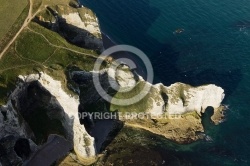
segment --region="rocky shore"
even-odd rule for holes
[[[53,147],[57,147],[53,153],[55,154],[59,151],[60,157],[70,154],[71,158],[80,163],[87,165],[94,163],[97,159],[99,155],[114,138],[121,128],[125,125],[126,129],[130,128],[146,130],[154,134],[163,136],[165,138],[178,143],[190,143],[203,138],[204,128],[202,124],[202,116],[208,108],[213,108],[213,114],[211,119],[215,124],[219,124],[223,119],[223,109],[222,102],[224,98],[224,89],[215,85],[204,85],[197,87],[193,87],[183,83],[175,83],[168,87],[161,84],[154,85],[147,82],[139,75],[124,64],[120,64],[115,70],[109,62],[105,61],[104,69],[97,71],[84,71],[78,66],[64,72],[69,77],[64,81],[57,80],[45,72],[39,72],[27,75],[20,75],[15,90],[9,95],[9,99],[6,105],[0,107],[0,165],[13,165],[22,164],[28,161],[36,163],[41,155]],[[95,15],[91,10],[84,7],[73,7],[69,5],[57,5],[53,6],[48,6],[36,16],[34,20],[45,27],[58,33],[69,42],[78,46],[99,51],[103,51],[103,43],[98,20]],[[117,113],[124,114],[127,112],[144,113],[147,118],[136,117],[131,119],[122,118],[111,121],[105,121],[101,119],[93,119],[89,117],[81,119],[78,113],[83,113],[100,112]],[[120,105],[111,101],[116,99],[125,100],[142,92],[144,86],[149,86],[149,92],[141,100],[130,105]],[[100,82],[106,94],[113,96],[110,101],[105,101],[96,89],[93,80],[94,72],[98,72],[100,77]],[[123,92],[111,88],[117,85],[121,88],[126,89],[133,87],[133,91]],[[15,147],[20,147],[20,138],[21,144],[25,147],[29,147],[27,152],[23,149],[15,150]],[[57,134],[61,138],[50,136],[51,134]],[[66,93],[71,90],[75,90],[77,93]],[[66,145],[60,148],[60,144]],[[52,157],[50,163],[55,159]]]
[[[45,129],[47,134],[53,134],[60,131],[67,140],[72,143],[75,152],[79,161],[83,163],[90,163],[94,162],[97,154],[97,150],[99,151],[105,139],[98,143],[89,134],[85,129],[84,125],[80,124],[80,120],[78,116],[79,106],[86,108],[87,104],[93,104],[99,107],[105,105],[105,101],[100,100],[100,96],[95,90],[92,83],[92,77],[89,77],[92,73],[77,71],[77,78],[88,80],[85,86],[91,91],[81,91],[80,99],[64,92],[61,82],[54,79],[45,73],[35,74],[24,76],[19,76],[20,81],[16,89],[10,97],[11,106],[5,106],[1,108],[6,109],[7,115],[14,112],[18,112],[12,116],[11,120],[16,120],[16,125],[8,120],[9,125],[3,125],[10,129],[16,126],[22,128],[17,130],[14,128],[12,133],[20,137],[32,138],[32,129],[39,130],[33,126],[41,125],[29,120],[39,118],[34,115],[45,116],[41,114],[36,114],[37,110],[41,109],[39,104],[35,104],[39,101],[42,106],[47,103],[45,109],[43,106],[43,111],[45,111],[45,115],[54,121],[60,121],[59,126],[54,131],[49,126]],[[223,89],[214,85],[207,85],[194,88],[188,85],[177,83],[166,88],[163,84],[152,85],[149,93],[141,102],[124,107],[111,104],[109,108],[102,108],[110,111],[115,110],[119,112],[123,112],[137,108],[136,112],[143,112],[152,118],[147,118],[119,119],[127,126],[146,130],[179,143],[189,143],[203,138],[199,133],[205,132],[201,122],[201,116],[208,106],[214,107],[214,115],[211,120],[218,122],[222,117],[220,113],[222,108],[221,103],[224,96]],[[101,76],[103,84],[107,90],[110,86],[108,80],[111,77],[123,87],[130,85],[128,82],[135,84],[146,82],[141,78],[135,79],[134,73],[126,68],[122,67],[116,71],[111,72],[112,68],[101,72],[105,77]],[[102,137],[107,137],[109,132],[115,128],[107,129],[107,133]],[[95,138],[100,138],[100,134],[94,134]],[[115,72],[117,77],[113,78],[113,74],[108,74]],[[2,135],[8,135],[7,132],[2,131]],[[35,130],[33,136],[38,137]],[[23,118],[22,122],[17,120]],[[71,76],[74,78],[74,71]],[[87,95],[89,100],[85,100]],[[45,121],[45,119],[35,121]],[[99,100],[98,106],[96,100]],[[98,146],[96,150],[96,142]],[[95,124],[98,128],[98,123]],[[101,120],[99,123],[102,124]],[[98,131],[97,127],[95,130]]]
[[[126,99],[132,92],[125,93],[119,92],[109,92],[110,85],[108,83],[109,80],[115,80],[121,87],[126,88],[135,85],[134,89],[131,91],[142,91],[143,87],[139,86],[149,84],[150,90],[148,94],[140,101],[127,106],[123,106],[112,104],[104,109],[121,113],[119,114],[134,113],[142,113],[146,117],[139,116],[118,119],[124,122],[128,126],[144,129],[156,134],[161,135],[169,139],[179,143],[190,143],[201,138],[201,135],[196,133],[204,132],[201,120],[202,115],[206,110],[209,107],[213,108],[213,115],[210,120],[217,124],[223,119],[223,113],[224,108],[221,104],[224,97],[224,90],[221,88],[214,85],[207,85],[195,87],[181,83],[176,83],[168,87],[161,84],[152,85],[148,83],[141,77],[126,68],[122,67],[112,72],[112,68],[102,71],[100,76],[103,88],[105,89],[107,94],[113,95],[113,98]],[[81,93],[80,97],[81,105],[94,105],[97,101],[101,105],[100,99],[101,97],[94,89],[92,80],[89,80],[86,86],[92,91]],[[82,79],[92,73],[82,72],[77,72],[77,77]],[[100,107],[96,107],[97,111]]]

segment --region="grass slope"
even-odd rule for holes
[[[2,8],[1,6],[0,9],[0,17],[3,17],[1,18],[0,19],[0,50],[2,51],[9,42],[15,35],[19,30],[23,24],[28,14],[29,10],[29,5],[26,5],[26,6],[21,13],[17,18],[14,24],[13,25],[9,23],[8,17],[6,17],[6,15],[10,15],[12,14],[8,14],[4,13],[6,12],[5,10],[1,10]],[[8,25],[11,25],[13,26],[10,26],[8,30],[7,29]],[[11,13],[13,11],[8,11],[8,13]],[[15,13],[14,11],[13,13]],[[2,28],[4,29],[1,29]]]
[[[8,1],[4,0],[0,0],[0,5],[1,3],[0,10],[0,39],[8,32],[11,27],[15,22],[26,6],[27,6],[28,2],[27,0],[12,0],[11,3]]]
[[[64,88],[69,94],[71,92],[66,88],[67,84],[66,73],[69,66],[77,66],[84,70],[92,70],[97,54],[91,50],[84,49],[74,46],[70,44],[58,34],[45,28],[44,28],[37,24],[32,22],[29,27],[24,30],[1,60],[0,63],[0,105],[5,104],[9,94],[11,90],[15,88],[18,75],[25,75],[42,71],[46,72],[54,77],[54,78],[62,81]]]

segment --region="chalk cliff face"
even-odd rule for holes
[[[73,7],[66,5],[55,5],[57,6],[46,7],[48,8],[38,14],[35,20],[36,21],[46,27],[61,34],[65,39],[74,44],[81,47],[91,49],[98,51],[103,51],[103,46],[102,37],[98,20],[95,14],[89,9],[85,7]]]
[[[205,111],[207,107],[213,107],[215,112],[220,110],[221,104],[224,97],[224,91],[222,88],[215,85],[206,85],[197,87],[193,87],[189,85],[181,83],[175,83],[167,87],[161,84],[152,85],[152,90],[153,94],[160,97],[160,98],[152,96],[147,103],[148,103],[148,107],[147,112],[154,116],[157,116],[166,113],[170,119],[176,119],[180,118],[183,114],[191,112],[196,112],[200,117]],[[164,98],[165,95],[165,100]]]
[[[203,137],[196,133],[204,131],[201,121],[201,116],[208,106],[213,107],[216,115],[215,122],[219,122],[218,118],[222,118],[221,109],[221,105],[224,95],[223,89],[214,85],[207,85],[198,87],[194,87],[181,83],[176,83],[168,87],[162,84],[152,85],[146,82],[139,76],[130,70],[125,64],[115,70],[111,68],[102,70],[100,73],[101,82],[108,94],[110,93],[114,97],[125,98],[132,94],[141,90],[141,85],[147,85],[151,86],[149,93],[140,101],[134,104],[127,106],[122,106],[111,104],[108,108],[106,104],[100,104],[105,102],[94,88],[92,80],[92,72],[77,71],[71,73],[72,80],[77,79],[80,86],[89,90],[85,91],[81,88],[80,103],[78,98],[68,94],[63,90],[61,82],[54,79],[45,73],[33,74],[26,76],[19,76],[20,80],[15,90],[10,96],[10,100],[6,106],[1,107],[1,111],[7,114],[0,114],[0,119],[3,120],[1,126],[1,137],[8,135],[15,135],[30,138],[39,137],[38,133],[52,134],[57,133],[64,136],[67,140],[71,142],[79,160],[83,163],[91,163],[95,161],[96,153],[94,138],[87,133],[84,126],[80,124],[78,113],[79,106],[85,108],[86,104],[92,104],[107,110],[122,112],[143,112],[151,116],[149,119],[120,119],[128,126],[144,129],[156,134],[162,135],[171,140],[181,143],[189,143]],[[123,88],[130,88],[136,86],[133,90],[124,94],[120,92],[110,91],[110,81]],[[34,126],[43,125],[44,120],[48,125],[46,131],[38,127],[33,135],[32,130]],[[42,108],[42,113],[38,111]],[[40,120],[38,116],[43,116]],[[57,127],[53,129],[55,123]]]
[[[19,81],[16,88],[9,97],[8,103],[4,106],[0,107],[0,139],[3,138],[2,142],[6,142],[5,136],[13,136],[11,144],[11,152],[14,152],[13,148],[16,141],[19,137],[36,140],[39,145],[43,143],[49,134],[58,134],[63,136],[71,143],[78,158],[82,163],[87,164],[95,162],[96,152],[94,138],[89,135],[84,126],[80,122],[78,115],[79,106],[86,111],[90,108],[99,111],[117,111],[122,113],[129,112],[142,112],[150,115],[150,119],[121,119],[126,125],[147,130],[153,133],[165,136],[167,138],[180,143],[190,143],[202,137],[196,131],[204,132],[201,120],[202,113],[210,106],[214,108],[214,115],[210,118],[217,124],[222,120],[223,116],[221,103],[224,97],[224,89],[215,85],[207,85],[195,87],[181,83],[175,83],[168,87],[161,84],[152,85],[132,71],[126,65],[122,65],[115,70],[111,68],[100,71],[100,83],[105,91],[114,98],[125,99],[130,98],[142,92],[144,86],[146,85],[150,87],[149,93],[140,101],[127,106],[122,106],[118,104],[111,104],[103,99],[94,87],[92,77],[94,72],[74,71],[70,73],[71,78],[80,85],[75,89],[80,93],[80,98],[67,94],[63,88],[61,82],[44,73],[19,76]],[[65,5],[58,5],[48,8],[37,15],[36,21],[60,34],[70,42],[82,47],[89,48],[95,50],[102,51],[103,45],[98,21],[94,13],[90,10],[84,7],[76,8]],[[133,90],[124,92],[113,90],[112,87],[117,87],[117,84],[120,88]],[[17,158],[16,163],[21,163],[21,157]],[[0,152],[3,151],[0,147]]]
[[[20,81],[15,90],[10,96],[10,100],[7,105],[1,108],[1,111],[6,111],[6,117],[0,115],[0,119],[4,121],[1,124],[1,133],[0,138],[7,135],[21,136],[27,138],[34,137],[38,144],[42,144],[46,141],[48,134],[59,134],[65,136],[67,140],[71,142],[77,155],[78,159],[84,163],[92,163],[95,159],[96,153],[94,139],[86,131],[84,126],[79,123],[78,111],[79,101],[77,97],[74,97],[66,93],[62,88],[61,82],[54,79],[48,75],[43,73],[38,74],[33,74],[26,76],[19,76]],[[35,135],[32,135],[31,129],[34,130]]]
[[[71,96],[65,92],[62,88],[61,82],[53,79],[53,78],[48,75],[44,73],[39,73],[41,74],[37,74],[26,76],[20,76],[21,79],[26,83],[35,82],[33,81],[38,81],[41,85],[44,88],[53,96],[55,97],[48,102],[54,105],[58,105],[61,107],[62,113],[62,124],[65,130],[66,134],[66,138],[73,143],[74,149],[80,161],[81,160],[88,159],[88,160],[95,157],[96,153],[95,151],[94,140],[86,131],[84,126],[80,124],[78,113],[79,99],[76,97]]]
[[[175,83],[169,87],[165,87],[167,91],[169,97],[167,111],[170,116],[179,115],[189,112],[195,111],[200,115],[205,112],[206,108],[210,106],[214,108],[215,112],[216,110],[217,112],[221,105],[221,103],[224,97],[224,91],[222,88],[215,85],[207,85],[196,87],[192,87],[188,85],[186,85],[182,83]]]
[[[205,85],[197,87],[193,87],[189,85],[182,83],[175,83],[168,87],[161,84],[152,85],[145,81],[142,77],[138,76],[129,69],[126,65],[121,65],[124,67],[117,68],[116,72],[112,67],[107,72],[108,76],[113,80],[119,84],[120,88],[134,88],[133,90],[141,91],[143,87],[136,85],[140,84],[152,86],[147,96],[143,100],[143,104],[147,106],[142,109],[139,107],[139,112],[147,112],[154,116],[162,115],[166,112],[169,118],[178,118],[182,115],[186,113],[192,112],[196,112],[200,117],[202,112],[203,114],[208,106],[213,107],[215,112],[220,110],[222,100],[224,99],[224,91],[222,88],[215,85]],[[118,92],[114,97],[117,95],[122,98],[122,93]],[[135,103],[136,106],[139,103]],[[129,93],[134,93],[130,91]],[[136,111],[138,112],[138,108]]]
[[[224,91],[222,88],[215,85],[207,85],[195,87],[181,83],[175,83],[168,87],[161,84],[152,85],[147,82],[141,77],[132,72],[126,65],[120,65],[123,67],[119,67],[115,70],[111,68],[100,71],[100,81],[102,86],[106,93],[112,96],[113,98],[126,99],[142,92],[145,85],[150,86],[150,91],[142,100],[133,104],[126,106],[122,106],[114,103],[105,108],[111,111],[117,111],[122,113],[129,112],[137,112],[145,113],[151,117],[150,119],[125,119],[127,118],[121,119],[129,126],[145,129],[157,134],[162,135],[169,139],[173,140],[180,143],[189,143],[201,138],[201,135],[197,134],[197,132],[204,132],[201,119],[202,114],[205,112],[206,108],[210,107],[214,108],[214,114],[211,118],[216,125],[223,119],[223,107],[221,103],[224,97]],[[93,79],[86,72],[77,72],[77,77],[81,79],[86,79],[82,86],[88,87],[89,91],[85,91],[81,94],[80,99],[82,105],[93,103],[94,104],[101,101],[105,102],[93,87],[93,82],[89,81],[85,81],[89,78]],[[128,92],[112,91],[111,88],[117,86],[117,84],[122,88],[133,89]]]

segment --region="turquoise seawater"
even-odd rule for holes
[[[98,17],[101,25],[102,31],[108,35],[112,40],[119,44],[127,44],[135,46],[139,48],[147,54],[153,64],[155,76],[155,82],[161,82],[167,85],[177,82],[182,82],[190,84],[194,86],[199,85],[212,83],[222,87],[225,91],[226,97],[222,104],[230,105],[226,113],[226,121],[218,126],[209,125],[205,132],[214,140],[212,142],[200,141],[190,145],[162,145],[167,149],[173,149],[173,155],[183,161],[187,161],[195,165],[250,165],[250,54],[250,0],[244,0],[239,1],[231,0],[156,0],[81,0],[82,4],[94,10]],[[172,34],[177,28],[182,28],[186,30],[180,34]]]

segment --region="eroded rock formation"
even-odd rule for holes
[[[91,105],[92,102],[91,110],[94,106],[97,102],[104,107],[102,110],[117,111],[121,114],[128,113],[128,112],[145,113],[149,118],[143,118],[139,117],[135,118],[128,118],[120,116],[121,120],[125,121],[125,124],[134,127],[145,129],[157,134],[162,135],[169,139],[173,140],[180,143],[190,143],[202,137],[196,132],[205,132],[201,122],[201,116],[209,106],[214,108],[214,113],[211,119],[217,125],[223,118],[223,107],[221,103],[224,97],[224,91],[222,88],[215,85],[207,85],[195,87],[181,83],[175,83],[168,87],[161,84],[152,85],[147,82],[141,77],[124,65],[120,65],[122,66],[115,69],[111,68],[102,70],[99,75],[101,85],[104,90],[108,94],[114,98],[123,99],[125,100],[134,96],[142,92],[143,93],[144,86],[150,86],[150,89],[146,96],[141,100],[130,105],[124,106],[115,103],[111,104],[101,104],[106,102],[102,97],[95,89],[93,80],[88,80],[88,78],[93,79],[88,75],[92,73],[82,72],[72,73],[74,79],[74,74],[77,74],[78,78],[86,81],[79,83],[84,87],[88,87],[81,90],[86,93],[81,93],[80,100],[82,105]],[[131,89],[130,91],[126,92],[111,90],[111,89],[118,85],[120,89]]]
[[[101,52],[103,49],[103,44],[102,37],[98,20],[95,14],[89,9],[85,7],[72,7],[68,5],[57,5],[48,7],[40,13],[36,17],[35,21],[48,28],[59,33],[61,35],[67,40],[71,43],[81,47],[90,49],[95,50]]]
[[[39,82],[40,85],[53,96],[48,102],[49,103],[53,105],[59,106],[61,110],[60,114],[61,114],[60,120],[63,126],[66,138],[73,143],[74,149],[80,161],[81,160],[89,160],[94,159],[96,154],[95,149],[94,140],[86,131],[84,126],[80,124],[79,118],[78,115],[78,111],[79,101],[77,97],[74,97],[68,94],[62,89],[62,85],[60,81],[55,80],[51,77],[48,75],[44,73],[39,73],[41,74],[36,74],[23,77],[24,76],[20,76],[20,77],[24,82],[25,83],[31,83],[35,81]],[[53,112],[48,113],[53,115]]]
[[[1,138],[11,135],[17,137],[32,138],[36,143],[41,145],[46,142],[47,139],[50,134],[56,134],[64,136],[72,145],[76,154],[77,154],[78,159],[84,163],[92,163],[95,159],[96,153],[94,139],[87,132],[84,126],[79,123],[78,111],[79,101],[77,97],[74,97],[66,93],[62,88],[61,82],[56,80],[44,73],[34,74],[26,76],[19,76],[20,80],[17,87],[11,95],[8,104],[0,109],[6,112],[6,116],[0,116],[3,121],[1,124]]]

